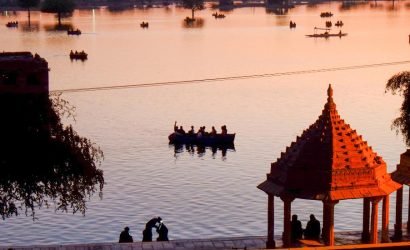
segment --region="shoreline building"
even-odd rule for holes
[[[33,57],[33,54],[29,52],[0,52],[0,94],[49,94],[49,78],[48,74],[49,70],[47,61],[36,53]]]
[[[378,156],[362,137],[341,118],[336,109],[336,105],[333,100],[333,91],[330,84],[327,92],[328,96],[327,101],[321,114],[314,124],[310,125],[281,155],[272,165],[265,181],[257,186],[268,195],[268,224],[267,247],[275,247],[274,234],[274,196],[280,197],[284,204],[284,226],[283,239],[284,247],[291,247],[291,203],[295,198],[322,201],[323,205],[322,238],[327,246],[334,246],[334,207],[339,201],[349,199],[363,199],[363,219],[362,238],[364,242],[377,243],[378,239],[378,204],[383,199],[382,214],[382,242],[388,242],[389,204],[389,195],[401,187],[401,185],[392,180],[387,171],[386,164],[382,158]],[[370,203],[372,206],[370,214]]]

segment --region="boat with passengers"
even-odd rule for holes
[[[314,34],[309,34],[305,36],[308,37],[321,38],[338,37],[347,36],[347,33],[342,33],[341,29],[338,33],[330,33],[330,28],[319,28],[315,27],[314,30]],[[316,33],[316,30],[325,30],[325,32],[321,33]]]
[[[79,60],[83,61],[88,59],[88,54],[83,51],[80,52],[76,51],[74,52],[71,50],[69,55],[71,60]]]
[[[236,133],[232,133],[228,134],[225,124],[221,128],[221,133],[217,133],[213,126],[211,132],[205,132],[205,126],[201,127],[198,132],[194,132],[194,128],[192,125],[190,131],[186,132],[184,131],[182,126],[178,127],[175,122],[174,127],[174,132],[168,136],[169,142],[171,144],[189,144],[209,146],[220,146],[233,145]]]
[[[81,31],[79,29],[73,30],[75,29],[71,29],[67,30],[67,35],[81,35]]]

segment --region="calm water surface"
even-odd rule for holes
[[[384,93],[384,84],[393,73],[409,69],[409,64],[341,71],[182,85],[89,92],[64,93],[63,97],[77,108],[76,122],[67,119],[81,135],[90,138],[103,149],[106,158],[102,165],[106,181],[101,200],[96,193],[89,202],[86,216],[54,212],[54,207],[38,209],[35,221],[23,215],[6,219],[0,223],[0,244],[5,245],[18,245],[83,242],[116,242],[123,226],[129,226],[135,240],[141,240],[144,223],[154,216],[161,216],[169,229],[170,239],[258,235],[266,235],[266,217],[267,195],[255,187],[266,178],[270,165],[291,142],[319,117],[326,100],[326,90],[329,83],[333,83],[335,100],[340,114],[387,162],[389,171],[393,171],[405,147],[401,137],[390,130],[391,120],[398,115],[401,98]],[[339,2],[298,6],[281,15],[266,12],[265,8],[242,8],[226,13],[227,18],[215,20],[209,8],[196,14],[203,19],[203,26],[198,28],[185,28],[181,20],[191,12],[178,8],[141,10],[137,9],[114,13],[104,9],[74,11],[74,16],[66,21],[84,32],[81,36],[67,36],[65,32],[51,31],[55,21],[52,15],[35,12],[31,16],[37,30],[27,31],[20,25],[19,29],[7,29],[4,24],[17,19],[22,24],[26,19],[26,12],[18,12],[16,17],[8,13],[0,17],[0,49],[6,51],[30,51],[38,53],[50,63],[50,89],[55,90],[89,87],[147,83],[327,68],[409,60],[409,39],[410,2],[379,2],[346,6]],[[168,143],[167,137],[175,121],[184,126],[219,126],[226,124],[230,132],[237,132],[235,151],[231,150],[224,156],[218,150],[214,155],[209,149],[203,154],[176,151]],[[362,200],[342,201],[336,207],[335,230],[361,230]],[[342,20],[345,24],[342,30],[348,33],[348,37],[324,39],[305,38],[305,34],[313,34],[313,27],[323,27],[326,19],[318,17],[323,10],[335,13],[332,21]],[[311,212],[321,219],[322,203],[317,201],[296,200],[292,206],[293,212],[299,214],[304,227]],[[84,50],[90,55],[86,62],[69,61],[68,54],[70,50]],[[282,203],[276,198],[275,232],[282,232]],[[138,24],[144,20],[150,23],[149,29],[141,29]],[[297,28],[291,31],[288,26],[290,20],[297,22]],[[391,202],[391,214],[394,214],[394,202]]]

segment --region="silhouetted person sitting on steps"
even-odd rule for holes
[[[320,223],[315,217],[312,213],[310,216],[310,220],[307,224],[306,228],[304,231],[304,235],[305,239],[309,239],[318,240],[320,239]]]
[[[292,242],[296,242],[300,239],[302,238],[303,232],[302,225],[300,221],[298,220],[298,216],[294,214],[292,217],[291,224],[291,238]]]
[[[123,231],[121,233],[119,239],[119,243],[124,243],[133,242],[133,238],[132,237],[129,233],[129,227],[125,227]]]

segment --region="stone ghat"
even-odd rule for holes
[[[116,243],[103,243],[81,244],[53,245],[14,246],[0,246],[0,250],[24,250],[28,249],[43,250],[247,250],[266,249],[266,237],[258,236],[250,236],[248,237],[230,237],[224,238],[202,239],[171,240],[168,242],[152,242]],[[361,244],[360,239],[361,232],[357,231],[347,232],[336,232],[335,239],[336,246],[332,247],[325,247],[315,244],[309,245],[309,241],[306,241],[307,245],[300,244],[292,246],[295,248],[281,248],[282,242],[279,237],[275,237],[277,249],[303,249],[316,250],[335,249],[335,250],[344,249],[410,249],[410,235],[407,235],[404,229],[403,241],[394,243],[370,244]]]

